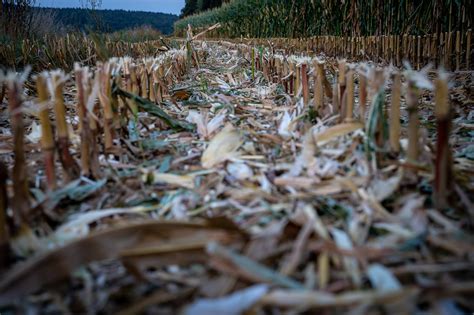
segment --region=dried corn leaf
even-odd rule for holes
[[[350,123],[345,123],[336,125],[325,130],[319,133],[313,135],[314,138],[317,144],[320,145],[326,142],[333,140],[338,137],[344,136],[358,130],[363,128],[362,124],[358,122],[352,122]]]
[[[147,176],[149,179],[150,175],[152,179],[152,183],[157,184],[165,184],[191,189],[195,188],[194,187],[194,181],[195,177],[191,175],[178,175],[166,173],[153,172],[152,174],[148,174]]]
[[[241,132],[228,125],[212,139],[207,148],[204,152],[201,159],[202,166],[205,168],[210,168],[214,167],[223,162],[231,158],[238,156],[238,148],[242,145],[243,141],[243,137]]]

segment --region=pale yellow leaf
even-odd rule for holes
[[[153,181],[153,183],[157,184],[159,183],[163,183],[171,185],[178,186],[190,189],[194,189],[194,176],[188,175],[177,175],[173,174],[163,173],[154,172],[152,175]]]
[[[243,138],[241,132],[235,129],[231,126],[227,126],[212,139],[208,147],[204,152],[201,159],[202,166],[205,168],[211,168],[225,161],[230,158],[234,157],[238,155],[237,151],[243,142]]]
[[[335,138],[346,135],[350,133],[363,128],[363,124],[359,122],[351,122],[349,123],[345,123],[336,125],[325,130],[318,134],[314,135],[314,137],[318,145],[322,144],[323,143],[334,139]]]

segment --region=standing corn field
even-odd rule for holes
[[[464,32],[472,28],[474,7],[472,2],[467,0],[457,1],[449,0],[423,1],[371,1],[353,0],[349,1],[263,0],[234,0],[217,8],[182,19],[175,23],[175,31],[179,34],[183,32],[189,23],[194,27],[207,27],[216,23],[220,23],[224,26],[218,31],[219,35],[225,37],[307,37],[321,35],[346,36],[396,35],[408,33],[414,35],[437,34],[444,32],[458,31]]]

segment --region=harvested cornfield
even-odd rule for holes
[[[151,57],[156,56],[171,47],[163,47],[163,41],[159,40],[154,40],[139,42],[127,42],[115,39],[99,34],[88,35],[74,34],[75,33],[64,36],[53,36],[40,39],[29,39],[3,44],[0,47],[0,68],[4,70],[9,69],[20,71],[28,66],[32,66],[34,71],[42,71],[46,69],[51,70],[57,68],[62,68],[70,71],[76,61],[89,66],[95,65],[97,61],[103,61],[115,56],[130,56],[136,58]]]
[[[390,66],[331,58],[299,46],[283,47],[199,40],[190,30],[180,49],[169,49],[149,58],[117,57],[89,66],[77,64],[72,72],[57,70],[35,73],[2,73],[1,82],[0,244],[3,249],[0,288],[1,312],[137,314],[291,314],[338,313],[399,314],[448,312],[462,314],[473,310],[473,198],[474,188],[472,143],[474,88],[471,71],[447,72],[442,68],[425,67],[416,71],[416,65]]]
[[[149,0],[121,1],[79,0],[90,9],[66,9],[78,29],[55,23],[54,9],[33,8],[34,0],[1,0],[0,5],[0,169],[0,314],[180,314],[184,315],[409,314],[470,314],[474,312],[474,86],[471,1],[459,0],[414,1],[192,0],[160,2],[163,10],[182,5],[181,16],[142,12],[100,11],[109,18],[110,30],[97,19],[101,3],[104,9],[156,9]],[[143,25],[145,16],[165,16],[176,23],[174,37],[164,37],[151,26],[122,31],[120,25]]]

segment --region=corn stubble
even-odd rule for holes
[[[453,185],[452,156],[452,152],[449,144],[450,134],[452,129],[451,124],[452,119],[449,101],[447,75],[442,71],[440,71],[438,77],[435,81],[435,114],[437,121],[437,137],[436,148],[434,190],[434,204],[440,211],[448,206],[448,198],[449,194],[452,190]]]
[[[51,73],[51,82],[54,92],[54,108],[56,121],[57,137],[58,135],[57,143],[57,147],[60,159],[66,179],[68,180],[72,180],[76,178],[80,175],[80,169],[78,164],[71,154],[70,149],[70,140],[68,126],[66,119],[66,108],[64,102],[64,98],[63,94],[64,90],[64,84],[67,79],[63,71],[56,71]]]
[[[13,142],[14,164],[11,177],[13,182],[13,193],[12,202],[13,216],[15,224],[18,228],[28,218],[30,210],[30,199],[28,177],[28,173],[25,154],[24,143],[23,107],[22,109],[23,101],[22,97],[23,85],[23,81],[16,75],[11,74],[7,79],[8,106],[10,116],[11,126],[13,137]]]
[[[0,282],[0,304],[44,288],[55,280],[64,280],[81,265],[106,259],[120,260],[128,272],[157,281],[177,280],[181,287],[201,292],[201,286],[193,286],[194,278],[210,280],[208,265],[219,278],[211,283],[227,303],[228,294],[246,294],[234,288],[254,282],[265,287],[255,301],[275,309],[281,307],[299,311],[324,307],[340,311],[354,305],[381,307],[385,313],[409,313],[417,308],[416,298],[421,293],[432,294],[431,288],[420,287],[411,279],[418,275],[447,273],[460,283],[449,283],[435,292],[442,298],[473,291],[472,283],[457,276],[456,272],[471,269],[472,264],[467,257],[472,246],[452,233],[454,226],[469,232],[443,210],[449,207],[454,211],[463,206],[448,197],[454,185],[453,157],[449,144],[452,120],[447,79],[442,70],[437,71],[434,90],[437,137],[434,168],[430,169],[429,153],[421,140],[420,106],[430,90],[418,80],[429,80],[425,73],[412,70],[405,72],[342,60],[312,58],[303,53],[298,56],[274,52],[272,48],[227,42],[205,44],[196,40],[190,28],[182,50],[170,51],[163,56],[142,59],[124,58],[99,62],[93,70],[76,64],[73,74],[75,88],[68,87],[70,80],[62,70],[36,76],[37,103],[42,131],[41,145],[48,197],[60,192],[64,182],[71,186],[82,180],[92,186],[78,186],[83,190],[92,189],[86,203],[97,206],[97,211],[85,210],[59,224],[51,237],[64,243],[41,255],[30,257],[25,265],[17,266]],[[14,146],[12,212],[17,226],[27,221],[31,210],[22,113],[23,85],[17,78],[8,81],[7,95]],[[7,172],[0,162],[0,246],[17,245],[17,238],[9,234]],[[71,145],[64,95],[70,90],[74,94],[80,143]],[[438,211],[424,208],[430,193],[417,191],[421,183],[433,182],[432,200]],[[206,266],[189,280],[185,265],[198,262]],[[229,219],[203,219],[223,211],[238,219],[239,228]],[[54,159],[56,146],[64,175],[56,174]],[[233,72],[228,69],[230,51],[232,60],[243,61]],[[196,85],[196,71],[213,86]],[[54,104],[55,127],[51,124],[48,104]],[[164,219],[159,221],[136,223],[136,217]],[[405,104],[408,114],[408,125],[401,123]],[[179,272],[167,273],[168,265],[179,265]],[[425,237],[426,230],[438,231],[440,226],[449,228]],[[75,148],[80,151],[80,166],[75,162]],[[148,307],[148,300],[130,308]],[[405,257],[413,257],[409,264],[399,263]],[[162,268],[151,276],[150,266]],[[410,168],[410,180],[403,176],[406,168]],[[222,102],[210,108],[201,103]],[[52,278],[41,276],[57,269]],[[396,260],[398,264],[387,263],[386,257]],[[151,141],[158,149],[145,148]],[[59,210],[58,201],[49,213]],[[48,95],[47,82],[53,87]],[[438,254],[444,262],[435,262]]]

